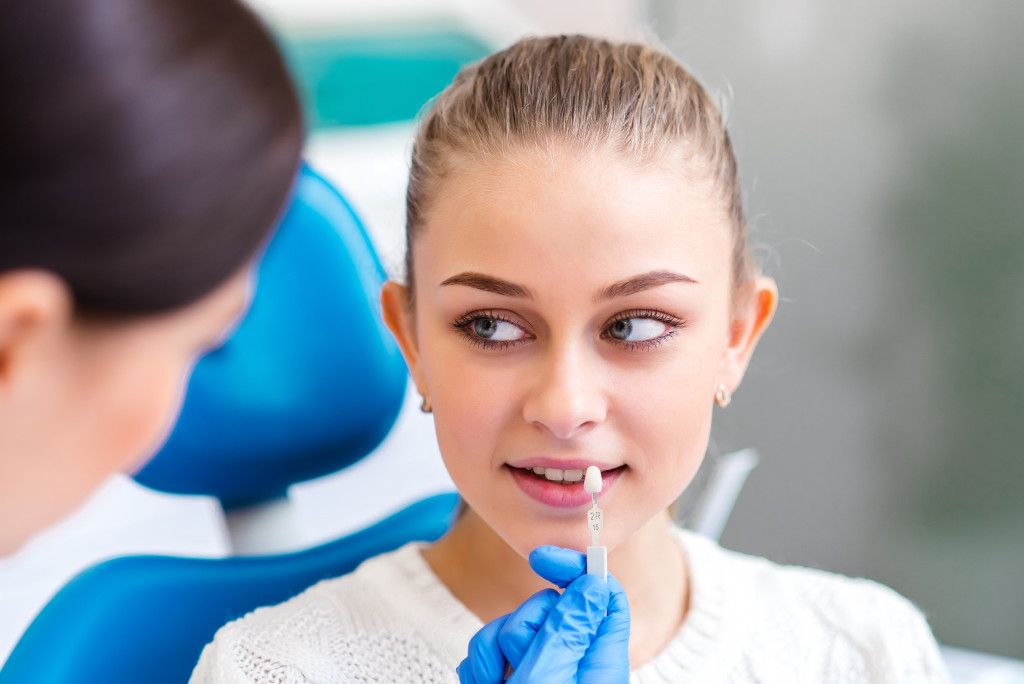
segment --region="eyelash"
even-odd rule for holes
[[[497,341],[487,340],[474,335],[468,330],[475,321],[482,319],[505,322],[521,328],[519,324],[500,314],[492,311],[473,311],[462,316],[452,322],[452,326],[470,343],[481,348],[492,350],[505,350],[519,345],[529,340],[511,340]]]
[[[685,321],[656,310],[639,309],[626,311],[618,314],[605,325],[605,332],[602,332],[602,338],[611,339],[617,344],[630,351],[641,351],[653,349],[664,343],[686,325]],[[665,324],[671,328],[663,334],[653,339],[632,342],[628,341],[615,340],[607,334],[607,329],[618,321],[638,318],[656,320]]]
[[[620,313],[606,323],[601,335],[602,339],[610,339],[616,344],[630,351],[640,351],[656,348],[673,336],[686,325],[685,321],[659,311],[645,310],[631,310]],[[481,348],[492,350],[505,350],[529,341],[527,339],[496,341],[487,340],[474,335],[468,330],[475,321],[483,319],[504,322],[522,328],[519,324],[496,312],[490,311],[472,311],[458,318],[450,324],[469,342]],[[657,338],[633,342],[616,340],[607,333],[607,329],[618,321],[640,318],[656,320],[670,326],[669,330]]]

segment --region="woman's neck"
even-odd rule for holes
[[[631,617],[630,662],[634,669],[654,657],[672,638],[679,629],[688,608],[688,576],[683,555],[678,544],[672,537],[667,512],[652,519],[609,553],[609,570],[622,584],[629,600]],[[534,573],[527,562],[471,510],[467,510],[443,538],[423,551],[425,559],[452,594],[485,623],[511,611],[533,594],[551,585]]]

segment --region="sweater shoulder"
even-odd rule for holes
[[[738,642],[745,668],[754,673],[778,665],[830,681],[904,682],[909,681],[946,682],[948,677],[938,647],[922,612],[908,599],[886,586],[870,579],[852,577],[807,567],[780,564],[763,558],[728,550],[707,539],[685,539],[684,544],[695,556],[695,561],[722,574],[725,591],[732,597],[731,614],[743,618],[735,621],[744,624]]]
[[[394,575],[402,573],[402,554],[415,550],[408,546],[397,551],[368,560],[350,574],[322,581],[283,603],[257,609],[221,627],[210,644],[205,647],[190,681],[194,684],[231,683],[261,684],[275,682],[376,682],[380,681],[451,682],[451,671],[423,635],[403,620],[402,611],[379,588],[394,581]]]
[[[850,631],[861,629],[877,634],[886,624],[898,623],[903,624],[924,620],[922,613],[911,601],[887,586],[871,579],[850,576],[804,566],[779,564],[762,557],[753,556],[718,547],[723,562],[729,569],[729,574],[762,598],[761,603],[766,610],[773,611],[784,605],[807,612],[823,625]]]
[[[389,610],[390,604],[387,593],[381,590],[381,585],[397,586],[396,575],[401,574],[403,565],[402,559],[413,549],[413,544],[398,550],[368,559],[348,574],[320,581],[290,599],[276,605],[260,607],[222,627],[219,633],[244,635],[254,637],[264,634],[272,635],[275,639],[288,636],[292,632],[282,629],[282,625],[300,625],[307,630],[343,633],[347,632],[374,631],[393,626],[392,621],[401,616]]]

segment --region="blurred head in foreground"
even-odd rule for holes
[[[0,556],[13,552],[34,533],[75,507],[111,472],[137,467],[157,450],[173,425],[191,368],[199,355],[219,343],[248,306],[250,265],[280,216],[298,166],[303,134],[301,112],[292,83],[270,35],[250,11],[234,0],[38,0],[0,5],[0,295]]]

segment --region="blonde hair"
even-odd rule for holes
[[[614,42],[582,36],[527,38],[462,69],[431,105],[420,124],[414,144],[407,197],[406,274],[411,303],[413,295],[413,246],[438,186],[464,162],[482,156],[504,157],[516,150],[555,141],[580,151],[603,146],[615,150],[624,158],[644,165],[683,151],[685,167],[696,178],[709,180],[720,195],[733,225],[733,292],[753,278],[757,270],[750,253],[736,161],[721,112],[702,85],[673,57],[647,45]]]

